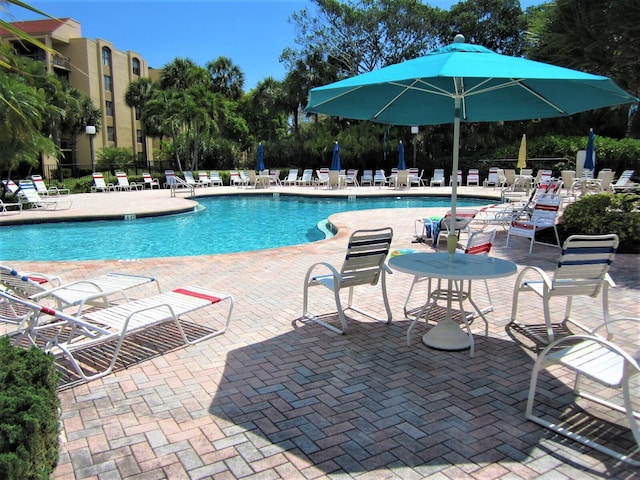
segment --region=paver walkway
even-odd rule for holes
[[[414,219],[425,215],[423,208],[342,213],[331,218],[341,231],[335,238],[310,244],[262,251],[210,256],[141,259],[136,261],[10,262],[18,269],[55,272],[67,281],[114,271],[150,275],[159,279],[164,290],[195,283],[234,294],[237,304],[228,333],[199,344],[166,353],[90,383],[61,390],[63,433],[56,479],[345,478],[373,479],[470,478],[484,479],[577,478],[634,478],[638,473],[595,451],[555,435],[523,418],[534,351],[530,340],[508,326],[514,277],[489,281],[494,301],[488,338],[483,337],[481,325],[473,325],[477,353],[471,359],[468,351],[446,352],[427,348],[418,339],[428,328],[421,322],[410,346],[405,345],[408,321],[401,310],[412,278],[397,271],[387,278],[394,322],[388,326],[351,315],[349,333],[341,337],[317,325],[300,323],[303,278],[309,265],[321,260],[340,265],[348,235],[356,228],[394,227],[393,247],[432,251],[430,246],[412,243]],[[614,316],[638,316],[638,256],[618,255],[611,272],[619,287],[611,291],[611,310]],[[129,214],[166,204],[167,191],[127,193],[86,194],[87,202],[75,195],[71,214],[82,214],[97,197],[103,209],[118,215],[135,205]],[[491,255],[553,271],[559,249],[538,244],[530,256],[526,240],[517,239],[506,249],[506,235],[500,231]],[[600,301],[579,298],[573,308],[594,327],[601,312]],[[543,321],[540,301],[534,297],[522,297],[521,317],[539,326]],[[545,384],[557,397],[566,396],[568,377],[545,377]],[[364,289],[358,299],[382,310],[378,288]],[[329,292],[317,292],[317,308],[334,309]],[[553,303],[552,315],[562,319],[563,303]],[[483,304],[483,288],[477,288],[477,301]]]

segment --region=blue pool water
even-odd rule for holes
[[[201,198],[197,201],[206,208],[202,211],[186,214],[128,220],[53,223],[33,225],[5,226],[0,228],[0,260],[68,260],[133,259],[155,257],[188,256],[258,250],[306,243],[324,239],[324,233],[316,227],[319,222],[337,212],[381,208],[415,208],[446,207],[450,205],[450,197],[410,197],[360,198],[350,201],[346,198],[330,198],[283,196],[276,198],[269,196],[228,196]],[[474,199],[458,199],[459,206],[474,206],[486,204],[488,200]]]

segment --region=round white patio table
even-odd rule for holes
[[[452,320],[452,302],[454,298],[459,300],[462,318],[466,315],[462,309],[463,300],[469,300],[478,314],[484,317],[471,298],[471,289],[470,284],[467,292],[462,291],[462,282],[480,279],[489,279],[509,276],[517,272],[517,265],[513,262],[484,255],[473,255],[456,252],[453,256],[448,253],[412,253],[395,256],[389,260],[389,266],[394,270],[420,277],[428,277],[436,279],[443,279],[448,281],[447,294],[447,311],[445,319],[440,321],[422,337],[423,343],[430,347],[443,350],[462,350],[471,347],[471,353],[473,357],[473,337],[469,329],[467,334],[461,329],[459,324]],[[430,303],[434,294],[439,297],[442,292],[437,290],[428,294],[427,304],[418,314],[409,329],[416,323]]]

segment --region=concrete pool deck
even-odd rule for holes
[[[426,215],[425,209],[382,209],[338,214],[330,217],[340,230],[333,239],[290,247],[232,254],[116,261],[8,262],[17,269],[55,273],[68,281],[114,271],[155,276],[165,290],[195,283],[234,294],[236,303],[229,331],[220,337],[150,358],[95,381],[61,390],[63,433],[55,479],[336,478],[380,479],[459,478],[635,478],[637,471],[591,449],[553,434],[525,419],[524,411],[534,353],[530,339],[509,326],[514,276],[489,281],[495,310],[489,314],[489,336],[483,337],[481,325],[472,325],[477,347],[472,359],[468,351],[448,352],[427,348],[418,339],[427,329],[423,321],[416,328],[411,345],[406,345],[407,320],[402,307],[412,278],[396,271],[388,277],[388,289],[394,320],[387,326],[350,314],[350,333],[341,337],[317,325],[301,323],[303,277],[311,264],[323,260],[340,266],[349,234],[357,228],[394,227],[393,248],[433,252],[431,245],[413,243],[414,220]],[[0,216],[0,223],[23,216],[37,220],[103,215],[138,215],[194,207],[181,193],[171,199],[167,190],[72,195],[73,205],[69,211],[40,211]],[[640,286],[638,255],[617,255],[611,273],[618,286],[609,293],[612,317],[640,316],[637,299]],[[506,234],[500,230],[491,255],[515,261],[519,268],[534,264],[552,273],[559,249],[537,243],[529,256],[527,241],[518,238],[505,247]],[[602,314],[599,300],[579,298],[574,301],[574,315],[594,327]],[[536,296],[522,296],[518,316],[538,326],[543,323],[541,302]],[[378,287],[356,291],[356,300],[382,310]],[[566,396],[569,376],[546,377],[546,385],[557,397]],[[364,187],[348,190],[347,194],[406,195],[404,191]],[[307,187],[282,187],[265,191],[328,195],[335,192]],[[327,312],[335,310],[330,292],[315,292],[316,305]],[[462,187],[460,194],[479,195],[496,198],[499,189]],[[254,193],[230,187],[197,189],[196,194]],[[450,188],[412,188],[411,194],[450,194]],[[552,302],[553,318],[562,319],[564,302]],[[615,444],[627,442],[592,419]],[[477,288],[477,300],[482,306],[484,288]],[[238,228],[242,228],[242,212],[223,212],[238,215]],[[638,336],[637,329],[621,334]]]

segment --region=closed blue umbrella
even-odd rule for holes
[[[595,136],[593,129],[590,129],[588,136],[585,159],[583,167],[586,170],[593,171],[595,167],[595,152],[594,148]]]
[[[333,153],[332,160],[330,168],[330,170],[339,171],[341,170],[340,149],[338,142],[336,141],[333,147]]]
[[[400,141],[398,147],[398,159],[399,161],[398,166],[398,170],[406,170],[406,166],[404,152],[404,146],[402,141]]]
[[[264,171],[265,170],[264,159],[264,149],[261,143],[259,143],[257,150],[257,166],[256,168],[258,172]]]
[[[502,55],[481,46],[464,43],[463,35],[457,35],[453,44],[437,49],[424,56],[312,89],[305,112],[317,113],[394,125],[429,125],[453,123],[452,171],[458,170],[460,123],[467,122],[519,120],[568,116],[583,111],[604,107],[639,102],[637,98],[624,91],[609,78],[521,58]],[[457,182],[452,185],[451,205],[452,217],[456,216]]]

